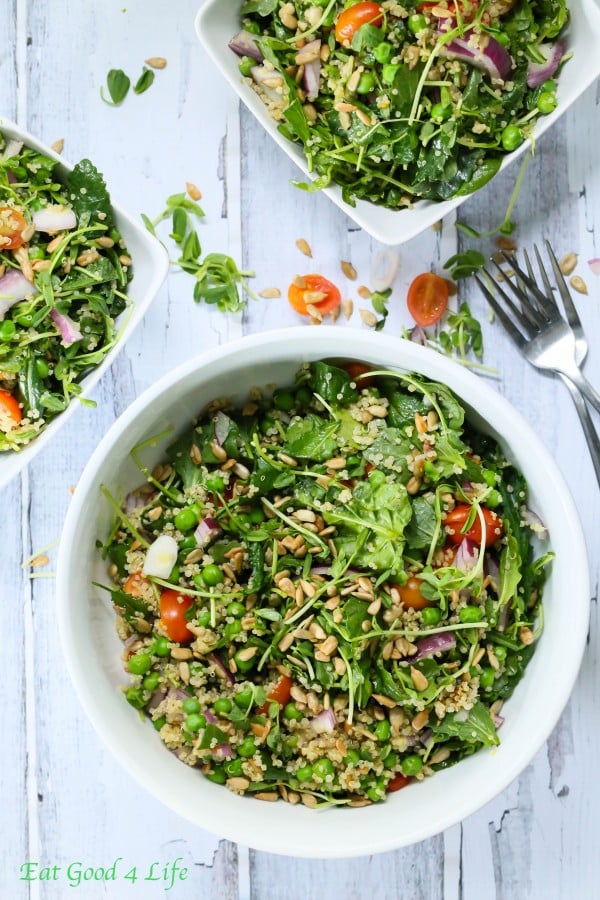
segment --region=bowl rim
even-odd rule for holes
[[[393,210],[358,199],[354,207],[343,200],[341,189],[335,184],[322,189],[323,193],[353,221],[383,245],[400,245],[415,237],[454,210],[479,191],[442,201],[417,200],[411,209]],[[220,0],[206,0],[195,16],[196,35],[219,72],[232,88],[238,97],[277,144],[298,167],[309,182],[317,176],[309,172],[303,152],[297,143],[288,140],[278,132],[277,125],[256,93],[248,89],[239,75],[231,71],[221,45],[215,40],[212,29],[212,19],[230,11],[230,4],[225,4]],[[577,89],[568,100],[562,99],[553,112],[538,119],[532,139],[524,141],[519,148],[503,157],[498,174],[529,150],[533,152],[535,142],[581,95],[600,75],[600,55],[596,55],[595,60],[590,61],[586,76],[579,80]],[[600,43],[600,9],[593,0],[572,0],[569,7],[579,6],[586,20],[586,28],[596,35],[596,41]],[[419,215],[408,218],[412,212]]]
[[[311,858],[344,858],[388,851],[429,838],[469,816],[505,789],[526,767],[553,730],[571,694],[580,667],[587,638],[590,603],[589,569],[584,535],[571,494],[553,458],[524,418],[506,399],[477,376],[434,351],[402,339],[358,331],[340,346],[338,330],[331,326],[322,326],[317,333],[309,325],[252,334],[201,354],[167,373],[138,397],[112,425],[92,455],[78,483],[66,517],[60,543],[56,582],[59,632],[63,654],[76,693],[85,712],[104,744],[140,785],[168,807],[197,825],[227,838],[267,852]],[[210,380],[210,365],[232,361],[242,349],[260,349],[264,361],[266,352],[286,344],[291,361],[301,364],[296,355],[305,342],[312,342],[309,358],[345,357],[359,359],[376,359],[400,350],[398,368],[425,370],[426,377],[444,381],[471,409],[483,408],[492,410],[489,420],[492,429],[508,415],[513,426],[518,426],[547,480],[567,525],[562,535],[569,535],[575,579],[570,610],[573,628],[567,657],[558,682],[553,683],[552,701],[541,710],[542,724],[536,727],[535,739],[505,760],[501,771],[487,781],[482,791],[462,798],[459,808],[446,809],[433,826],[421,827],[399,837],[392,832],[383,840],[361,832],[360,841],[347,841],[344,846],[314,845],[314,837],[292,847],[284,834],[270,832],[267,837],[256,825],[230,820],[217,827],[196,806],[174,801],[161,784],[151,778],[132,748],[126,747],[111,727],[111,716],[96,709],[93,686],[86,675],[86,657],[78,654],[78,643],[70,610],[79,600],[70,594],[69,572],[77,543],[78,521],[90,511],[90,496],[97,488],[97,473],[106,455],[124,439],[133,420],[160,396],[173,389],[192,373],[205,373]],[[476,407],[469,396],[473,390],[478,396]],[[436,775],[437,779],[455,771],[456,767]],[[378,807],[368,807],[353,814]]]
[[[126,224],[143,246],[146,253],[149,276],[148,286],[143,296],[132,304],[130,314],[122,313],[117,322],[125,315],[120,336],[101,362],[81,381],[82,391],[78,397],[73,397],[67,408],[52,420],[41,433],[20,451],[10,451],[0,454],[0,491],[12,481],[54,437],[59,430],[81,405],[80,400],[88,398],[100,379],[112,364],[144,317],[166,278],[169,268],[169,261],[166,249],[147,229],[118,203],[113,200],[111,192],[111,205],[118,221]],[[0,115],[0,132],[6,137],[17,140],[54,160],[68,173],[76,165],[67,160],[26,130],[6,117]]]

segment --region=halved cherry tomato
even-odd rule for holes
[[[349,361],[341,367],[346,371],[353,381],[359,380],[356,382],[358,388],[369,387],[373,385],[375,379],[365,374],[372,371],[372,367],[364,363],[357,361]]]
[[[22,235],[23,230],[27,227],[27,222],[21,213],[12,207],[6,206],[0,207],[0,249],[4,250],[9,249],[16,249],[21,246],[24,242]]]
[[[22,419],[22,412],[18,402],[14,395],[8,391],[0,390],[0,431],[7,431],[19,424]]]
[[[410,783],[411,779],[407,777],[400,773],[399,773],[394,776],[390,780],[387,785],[387,793],[395,792],[405,787]]]
[[[190,642],[194,637],[193,633],[188,629],[185,613],[193,603],[191,598],[183,595],[176,590],[169,589],[162,592],[160,599],[160,623],[171,640],[180,643]]]
[[[269,708],[270,702],[277,702],[281,708],[289,702],[291,694],[291,690],[293,683],[292,678],[286,675],[282,675],[278,681],[267,695],[267,701],[256,711],[262,715],[267,715]]]
[[[288,292],[288,299],[293,308],[302,315],[311,315],[308,306],[314,307],[320,315],[325,315],[339,306],[341,302],[341,294],[337,287],[327,279],[318,274],[309,274],[295,279],[289,287]]]
[[[432,604],[422,595],[420,588],[422,581],[418,576],[410,576],[405,586],[397,583],[391,585],[398,590],[403,606],[416,610],[420,610]]]
[[[457,504],[444,518],[444,524],[449,531],[448,540],[454,544],[459,545],[466,536],[481,546],[482,538],[482,528],[479,515],[476,516],[472,526],[463,534],[462,529],[470,516],[472,507],[468,504]],[[501,518],[495,513],[485,507],[480,507],[485,523],[485,547],[497,542],[503,531],[503,524]]]
[[[380,4],[373,2],[359,2],[343,10],[337,18],[335,28],[335,35],[338,42],[342,43],[346,41],[351,42],[355,34],[363,25],[368,24],[378,26],[383,21],[383,16]]]
[[[414,279],[409,287],[407,297],[407,304],[409,312],[417,324],[423,327],[431,325],[438,321],[447,307],[449,295],[448,283],[443,278],[433,273],[426,272],[419,275]]]

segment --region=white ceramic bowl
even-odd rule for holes
[[[119,340],[106,356],[101,364],[82,381],[82,397],[88,397],[95,385],[112,363],[142,319],[165,278],[168,270],[168,257],[162,245],[148,233],[141,222],[135,219],[113,202],[116,223],[122,235],[133,261],[133,277],[126,292],[133,303],[132,311],[123,314],[127,319]],[[59,415],[28,445],[18,452],[0,453],[0,489],[21,471],[53,438],[56,433],[80,405],[79,399],[74,399],[66,410]],[[58,162],[62,171],[69,172],[73,167],[49,147],[43,144],[26,131],[15,124],[0,117],[0,130],[6,138],[20,141]]]
[[[260,123],[310,180],[303,149],[284,138],[259,97],[243,80],[238,69],[238,57],[228,49],[228,41],[240,30],[239,17],[241,1],[206,0],[196,17],[196,31],[201,42],[217,68]],[[533,141],[537,140],[567,109],[600,74],[600,11],[594,0],[569,0],[571,16],[567,40],[568,50],[574,57],[564,66],[558,81],[558,106],[552,114],[538,118],[533,133]],[[418,201],[412,209],[392,210],[361,200],[353,207],[344,201],[340,187],[332,186],[323,190],[352,220],[380,242],[391,245],[402,244],[422,232],[463,203],[466,197],[461,197],[442,202]],[[530,145],[527,141],[518,149],[504,158],[501,170],[522,155]]]
[[[302,327],[263,333],[218,348],[177,368],[140,396],[105,435],[80,478],[68,512],[61,541],[57,575],[58,613],[63,650],[77,693],[98,734],[139,783],[177,813],[220,836],[266,851],[296,856],[323,857],[361,856],[392,849],[428,838],[469,815],[501,791],[524,769],[553,729],[567,701],[579,669],[587,633],[590,591],[584,538],[574,505],[553,459],[524,419],[481,379],[435,352],[400,339],[356,331],[345,332],[342,349],[337,329]],[[451,768],[390,796],[385,803],[362,808],[315,811],[282,803],[262,803],[238,796],[212,783],[168,753],[150,722],[140,720],[118,690],[125,680],[120,658],[122,646],[115,633],[115,616],[104,592],[93,587],[92,581],[107,582],[106,565],[95,546],[108,535],[113,514],[98,487],[104,483],[116,497],[140,484],[140,473],[128,454],[133,446],[171,425],[180,433],[207,402],[222,395],[241,400],[248,387],[291,383],[300,362],[342,355],[382,366],[413,370],[449,385],[463,400],[475,425],[498,437],[506,453],[522,470],[530,486],[530,504],[547,524],[555,557],[545,591],[545,629],[527,672],[504,709],[500,746],[493,751],[481,751]],[[162,459],[172,437],[144,454],[150,468]]]

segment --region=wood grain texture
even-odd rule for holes
[[[572,700],[550,738],[518,780],[476,814],[436,838],[395,852],[343,862],[302,860],[249,851],[190,826],[149,797],[111,757],[82,713],[63,663],[54,615],[54,586],[51,577],[31,579],[21,560],[58,540],[72,487],[102,434],[135,397],[162,374],[202,350],[246,333],[300,323],[285,299],[250,301],[243,316],[225,316],[192,303],[190,278],[173,271],[140,328],[96,390],[97,410],[81,408],[24,475],[1,492],[0,591],[4,604],[2,656],[4,678],[3,739],[0,743],[0,896],[1,900],[165,896],[161,884],[84,885],[72,891],[62,883],[18,881],[19,866],[28,859],[55,866],[81,859],[88,866],[111,865],[118,857],[144,874],[153,862],[165,863],[181,856],[191,875],[171,893],[174,898],[293,900],[301,897],[428,900],[587,900],[597,895],[600,861],[595,845],[600,790],[594,777],[599,722],[597,604],[593,602],[589,646]],[[228,251],[256,272],[252,288],[279,287],[283,295],[294,274],[316,270],[332,277],[356,303],[351,321],[339,320],[341,347],[344,327],[360,327],[358,285],[372,286],[381,246],[355,228],[325,196],[302,193],[289,184],[298,172],[239,105],[205,60],[192,32],[197,0],[180,0],[168,10],[157,0],[125,5],[80,3],[76,0],[5,0],[0,38],[0,114],[17,117],[44,141],[64,138],[67,159],[89,155],[104,172],[114,197],[133,213],[159,214],[166,197],[192,180],[202,189],[206,218],[199,228],[204,250]],[[599,87],[595,84],[537,146],[513,213],[520,246],[548,237],[559,254],[572,250],[580,254],[579,274],[589,283],[589,296],[575,298],[589,336],[600,333],[600,282],[587,270],[586,259],[600,255]],[[499,371],[493,383],[529,420],[556,458],[571,488],[586,530],[595,596],[599,577],[598,531],[600,503],[585,445],[565,387],[528,367],[489,316],[483,300],[470,284],[460,284],[456,302],[466,298],[483,325],[486,363]],[[419,271],[440,268],[457,246],[493,250],[493,238],[475,242],[457,233],[451,216],[439,231],[429,231],[397,249],[399,264],[385,333],[396,334],[410,324],[404,302],[406,287]],[[169,59],[149,92],[113,109],[100,102],[99,89],[110,67],[123,67],[135,79],[145,59],[155,54]],[[501,221],[519,168],[513,166],[460,208],[459,218],[482,232]],[[600,384],[600,354],[593,340],[585,372]],[[340,260],[351,260],[359,274],[355,283],[341,278]],[[312,260],[301,255],[294,243],[301,236],[312,246]]]

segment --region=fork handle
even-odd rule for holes
[[[600,412],[600,395],[583,374],[577,365],[574,364],[572,368],[562,369],[561,374],[568,379],[577,387],[579,391],[598,412]]]
[[[569,378],[561,373],[561,377],[568,389],[574,402],[587,443],[598,483],[600,487],[600,440],[596,431],[589,412],[585,402],[584,396],[579,387]]]

